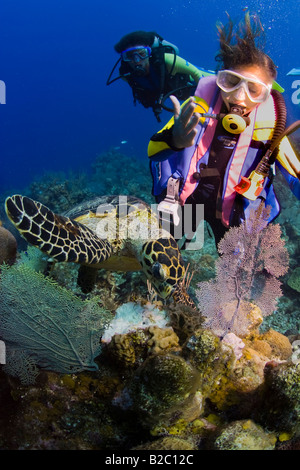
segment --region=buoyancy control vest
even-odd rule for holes
[[[177,151],[170,149],[168,145],[161,143],[161,150],[157,153],[152,153],[150,141],[149,147],[150,165],[153,181],[153,192],[158,202],[164,198],[168,181],[171,176],[180,181],[179,188],[179,201],[182,206],[198,185],[201,174],[207,166],[211,144],[214,136],[217,124],[216,120],[208,118],[199,122],[197,129],[197,135],[193,146]],[[269,143],[272,136],[276,120],[275,108],[272,94],[267,101],[261,104],[250,113],[250,124],[240,135],[227,166],[223,182],[222,201],[222,223],[229,228],[231,223],[237,194],[234,188],[239,182],[242,176],[248,176],[258,163],[262,157],[265,147]],[[196,100],[207,113],[219,114],[222,103],[221,95],[217,86],[215,77],[205,77],[200,80],[195,94]],[[279,213],[279,205],[269,178],[265,178],[263,190],[260,195],[260,199],[265,199],[266,203],[271,206],[270,221]],[[243,215],[252,207],[256,207],[260,201],[251,201],[242,197]],[[172,119],[166,127],[172,125]],[[197,173],[197,179],[193,176]]]

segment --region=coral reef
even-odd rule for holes
[[[189,334],[183,325],[184,333],[178,337],[172,327],[172,316],[166,315],[170,308],[144,302],[136,303],[137,311],[124,305],[124,310],[131,315],[145,311],[160,315],[163,310],[169,325],[141,324],[139,320],[127,330],[127,322],[121,335],[107,325],[109,341],[102,343],[102,353],[94,359],[97,366],[94,371],[66,374],[35,369],[35,384],[26,387],[13,378],[2,375],[0,394],[5,395],[12,410],[17,416],[12,429],[9,407],[0,419],[5,434],[0,432],[0,447],[6,448],[51,449],[187,450],[208,449],[272,449],[296,439],[299,434],[299,367],[291,362],[292,348],[286,336],[271,330],[262,334],[256,328],[246,337],[242,339],[231,333],[222,339],[213,332],[203,327]],[[105,332],[99,328],[96,333],[105,337]],[[22,364],[19,357],[17,364]]]
[[[161,328],[155,325],[150,327],[138,328],[131,332],[123,334],[114,334],[108,344],[104,344],[104,352],[109,360],[113,360],[115,366],[132,366],[137,367],[143,363],[147,357],[167,351],[180,351],[179,339],[171,327]]]
[[[291,437],[300,436],[300,363],[299,359],[296,363],[290,362],[279,363],[275,361],[268,363],[264,371],[264,392],[263,397],[264,403],[264,407],[256,417],[257,421],[277,431],[288,433]]]
[[[36,181],[32,182],[29,188],[28,196],[39,201],[48,207],[51,207],[56,213],[62,213],[74,205],[86,199],[91,198],[94,194],[90,189],[88,183],[88,178],[86,174],[82,173],[75,174],[71,172],[67,175],[63,173],[48,173]]]
[[[254,341],[254,349],[259,350],[259,348],[264,347],[265,355],[271,359],[287,360],[291,357],[292,353],[292,345],[287,337],[272,329],[266,332],[259,336],[257,340]]]
[[[140,280],[140,273],[128,273],[99,271],[94,289],[84,296],[76,284],[78,267],[71,264],[51,264],[37,249],[29,248],[19,253],[16,265],[4,267],[0,275],[0,293],[2,305],[1,329],[0,338],[7,346],[7,365],[0,364],[0,399],[3,404],[0,415],[0,449],[61,450],[152,451],[245,450],[299,449],[300,431],[300,414],[299,293],[296,289],[300,256],[299,235],[299,207],[279,182],[279,193],[283,201],[283,210],[278,219],[284,222],[281,235],[277,225],[264,229],[264,221],[253,220],[241,240],[241,230],[235,229],[230,240],[225,238],[220,246],[223,255],[218,258],[213,239],[208,236],[202,251],[183,251],[184,260],[195,274],[189,291],[194,299],[200,282],[204,300],[200,311],[178,304],[157,302]],[[137,195],[151,203],[149,170],[142,164],[113,150],[100,154],[95,162],[92,175],[53,175],[32,184],[30,195],[49,203],[58,213],[92,194],[128,193]],[[222,314],[229,321],[209,325],[204,319],[215,304],[222,306]],[[290,271],[283,276],[281,288],[284,294],[277,303],[274,313],[266,317],[274,307],[279,285],[278,279],[286,270],[287,258],[281,237],[285,239],[290,258]],[[122,168],[122,178],[114,179],[116,159]],[[227,329],[234,312],[238,312],[231,330]],[[34,340],[43,337],[39,347]]]
[[[147,165],[142,161],[137,159],[133,156],[129,157],[119,152],[119,149],[111,148],[111,149],[97,156],[92,165],[91,187],[96,194],[126,194],[135,195],[139,197],[149,204],[154,202],[151,196],[151,179]],[[116,161],[117,163],[117,174],[116,171]]]

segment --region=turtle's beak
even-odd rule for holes
[[[162,281],[166,279],[166,274],[164,270],[162,265],[158,262],[155,262],[152,267],[152,273],[155,279]]]

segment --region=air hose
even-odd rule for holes
[[[262,159],[257,166],[255,172],[265,177],[268,176],[271,165],[274,163],[277,157],[279,149],[278,146],[283,137],[286,135],[285,133],[287,113],[284,99],[281,93],[273,89],[272,94],[274,99],[274,103],[276,119],[276,124],[274,130],[273,136],[271,140],[269,149],[266,152]]]

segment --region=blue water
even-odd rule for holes
[[[284,87],[290,122],[300,118],[300,105],[291,101],[299,77],[286,76],[291,69],[300,66],[298,47],[299,42],[300,0],[239,1],[235,0],[154,0],[147,2],[140,0],[113,1],[93,0],[13,0],[2,0],[0,12],[0,79],[6,84],[6,104],[0,106],[0,145],[1,157],[0,190],[20,190],[34,178],[46,171],[88,170],[96,156],[112,147],[120,146],[123,153],[145,160],[148,140],[160,127],[150,109],[146,110],[141,105],[133,106],[132,94],[127,84],[118,81],[107,88],[106,80],[117,58],[113,46],[123,35],[135,30],[155,30],[166,39],[179,47],[180,55],[196,65],[211,69],[215,67],[214,57],[218,47],[215,23],[219,20],[226,22],[225,10],[234,18],[241,19],[246,8],[259,14],[267,35],[267,51],[278,66],[278,81]],[[116,174],[120,175],[122,171],[116,163]],[[170,116],[164,113],[163,122]]]

